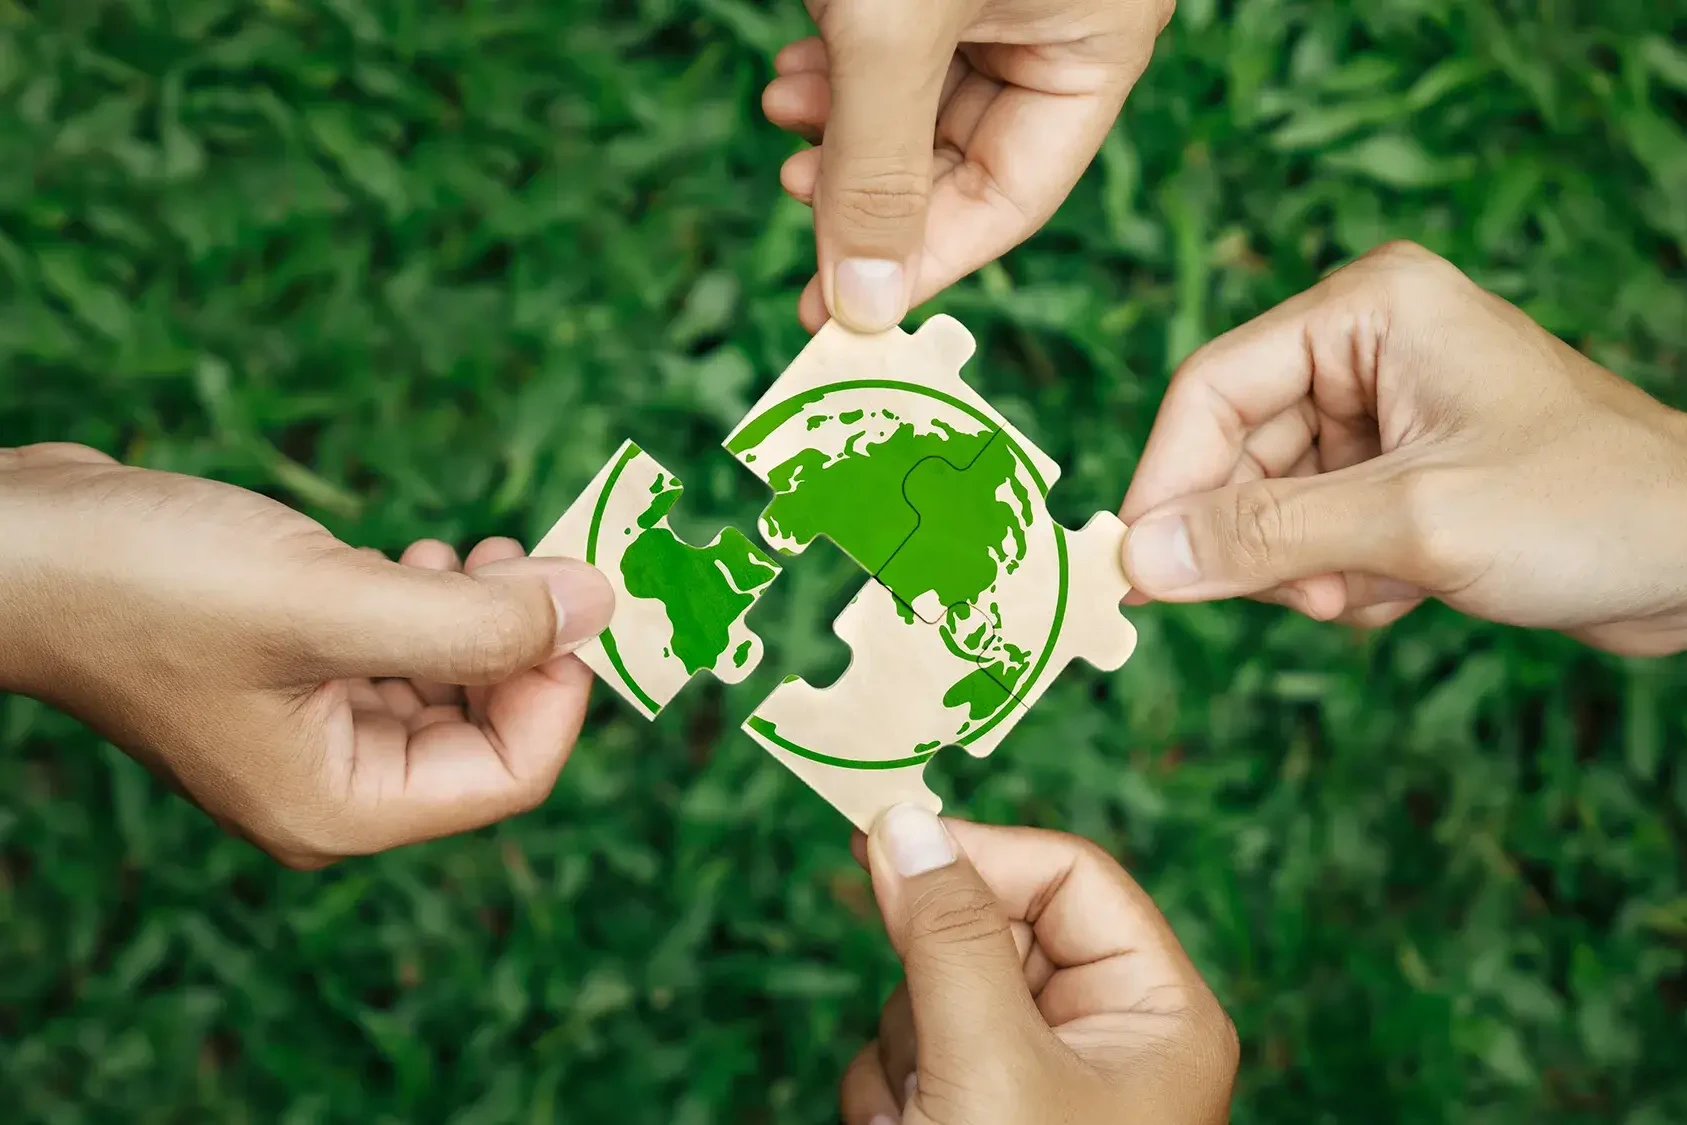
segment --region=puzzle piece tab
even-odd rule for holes
[[[626,441],[534,549],[534,555],[581,558],[602,570],[617,593],[611,627],[576,652],[590,668],[649,718],[653,718],[697,672],[707,671],[726,684],[740,682],[754,670],[762,655],[762,640],[746,626],[746,615],[781,572],[777,564],[739,531],[726,527],[708,546],[695,547],[677,538],[666,518],[683,491],[680,480],[632,443]]]
[[[1023,706],[969,655],[952,647],[940,631],[911,615],[879,582],[869,580],[834,622],[834,631],[852,650],[852,662],[831,686],[819,689],[795,677],[786,680],[763,701],[744,723],[744,730],[862,830],[868,830],[880,813],[897,803],[915,803],[937,812],[942,804],[923,782],[924,765],[945,745],[960,745],[978,757],[993,750],[1025,713]]]
[[[975,348],[971,335],[954,319],[938,315],[911,335],[899,329],[872,336],[857,335],[834,322],[825,325],[722,444],[777,494],[761,518],[765,541],[787,554],[800,553],[817,534],[829,538],[869,573],[877,576],[915,529],[918,517],[903,496],[903,481],[922,461],[937,460],[961,470],[969,465],[1004,431],[1026,449],[1035,451],[958,373]],[[1038,469],[1052,476],[1054,464],[1035,452]]]
[[[1028,707],[1075,657],[1109,672],[1123,665],[1135,646],[1136,632],[1118,608],[1129,587],[1120,562],[1126,527],[1110,513],[1097,513],[1081,531],[1071,532],[1054,521],[1047,511],[1046,494],[1053,481],[1037,472],[1035,460],[1004,432],[964,471],[937,461],[916,465],[905,482],[905,495],[920,517],[917,528],[882,571],[882,581],[924,615],[943,613],[943,628]]]

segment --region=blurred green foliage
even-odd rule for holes
[[[713,444],[804,341],[793,307],[813,260],[807,213],[779,196],[775,173],[794,144],[762,122],[756,103],[776,48],[807,30],[798,0],[11,0],[0,5],[0,442],[79,439],[145,465],[210,475],[285,498],[357,544],[512,534],[532,542],[625,435],[688,477],[688,535],[753,518],[766,494]],[[23,1122],[613,1122],[692,1125],[829,1121],[835,1082],[895,976],[841,820],[735,730],[781,673],[830,677],[848,657],[827,626],[859,576],[838,554],[816,547],[756,613],[770,656],[743,691],[698,684],[654,726],[600,691],[585,739],[545,808],[492,830],[310,875],[287,873],[219,831],[77,725],[26,700],[0,704],[0,1117]],[[1139,655],[1112,677],[1075,668],[989,763],[946,753],[931,772],[953,807],[976,818],[1062,827],[1103,840],[1156,896],[1236,1020],[1246,1047],[1237,1122],[1662,1122],[1687,1120],[1686,664],[1608,660],[1558,638],[1478,625],[1436,608],[1364,637],[1250,604],[1138,611]],[[1069,524],[1119,500],[1175,360],[1383,239],[1412,237],[1445,254],[1596,358],[1678,404],[1687,396],[1687,29],[1677,5],[1628,0],[1186,0],[1097,165],[1042,236],[938,301],[981,338],[969,377],[1067,467],[1056,510]]]

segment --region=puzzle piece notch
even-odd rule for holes
[[[757,668],[763,653],[762,639],[747,627],[746,616],[780,573],[777,563],[735,528],[725,527],[709,544],[699,547],[681,540],[668,524],[668,515],[683,493],[681,481],[633,443],[625,441],[536,547],[533,555],[578,557],[600,568],[615,589],[616,607],[609,629],[576,652],[587,665],[648,718],[654,718],[694,675],[705,670],[724,683],[739,683]]]
[[[942,804],[922,780],[926,764],[945,745],[961,745],[976,756],[990,753],[1024,715],[1024,708],[969,657],[948,647],[938,631],[912,615],[882,584],[869,579],[834,622],[834,633],[851,648],[851,663],[831,685],[819,689],[795,676],[787,679],[763,700],[742,726],[748,735],[864,831],[891,805],[910,802],[938,812]]]
[[[977,659],[1004,688],[1029,706],[1073,659],[1081,659],[1103,670],[1115,670],[1127,660],[1135,645],[1136,631],[1118,610],[1129,587],[1121,564],[1125,527],[1112,513],[1098,513],[1077,533],[1060,526],[1047,512],[1045,482],[1038,480],[1029,460],[1004,433],[964,471],[941,463],[921,463],[905,479],[905,497],[921,517],[915,532],[882,572],[882,580],[895,594]]]
[[[976,349],[972,335],[953,318],[938,315],[911,335],[898,328],[882,334],[858,335],[832,321],[822,328],[722,444],[777,493],[760,520],[763,539],[785,554],[799,554],[817,535],[830,539],[868,573],[877,576],[915,530],[917,517],[901,492],[904,479],[921,460],[937,459],[964,470],[1004,431],[1012,433],[1021,446],[1030,446],[958,373]],[[1038,468],[1052,481],[1059,468],[1038,452]]]

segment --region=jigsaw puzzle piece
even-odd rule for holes
[[[694,675],[705,670],[727,684],[741,681],[753,671],[762,656],[762,641],[746,624],[746,615],[781,572],[777,564],[741,532],[727,527],[707,546],[697,547],[678,539],[668,524],[668,514],[684,491],[679,479],[631,442],[626,441],[534,549],[533,555],[581,558],[602,570],[616,592],[615,613],[608,629],[576,652],[591,669],[649,718],[654,718]]]
[[[964,471],[936,461],[918,464],[905,482],[905,495],[920,517],[918,527],[881,573],[881,580],[920,616],[934,624],[1028,707],[1072,659],[1081,659],[1103,670],[1115,670],[1127,660],[1135,644],[1135,631],[1118,607],[1129,588],[1119,559],[1126,527],[1110,513],[1097,513],[1081,531],[1071,532],[1051,519],[1046,502],[1048,482],[1037,473],[1034,459],[1017,449],[1010,435],[1003,433]]]
[[[916,464],[935,459],[958,469],[970,466],[999,433],[1012,433],[1021,447],[1034,450],[989,403],[960,378],[959,372],[976,347],[970,333],[952,318],[938,315],[910,334],[900,329],[870,336],[855,334],[832,321],[822,328],[722,444],[776,494],[760,520],[763,539],[785,554],[799,553],[818,535],[826,536],[869,573],[877,575],[914,531],[918,518],[903,495],[903,482]],[[1059,469],[1037,451],[1037,469],[1051,482]]]
[[[1024,707],[968,654],[951,648],[939,631],[913,617],[879,582],[869,580],[834,622],[834,631],[852,650],[852,662],[831,686],[819,689],[794,676],[777,687],[746,720],[743,730],[865,832],[885,808],[908,801],[938,811],[941,803],[922,780],[926,763],[945,745],[960,745],[979,756],[993,749],[1024,714]]]

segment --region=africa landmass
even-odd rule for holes
[[[653,500],[638,519],[638,531],[621,557],[620,568],[624,587],[631,596],[653,598],[662,603],[672,630],[666,651],[681,661],[688,674],[716,667],[724,657],[731,640],[731,627],[753,605],[757,591],[775,579],[778,572],[744,534],[726,527],[715,544],[699,548],[683,542],[668,528],[655,526],[672,508],[683,490],[672,476],[658,475],[652,486]],[[742,667],[750,652],[750,641],[743,641],[732,655],[734,665]]]

